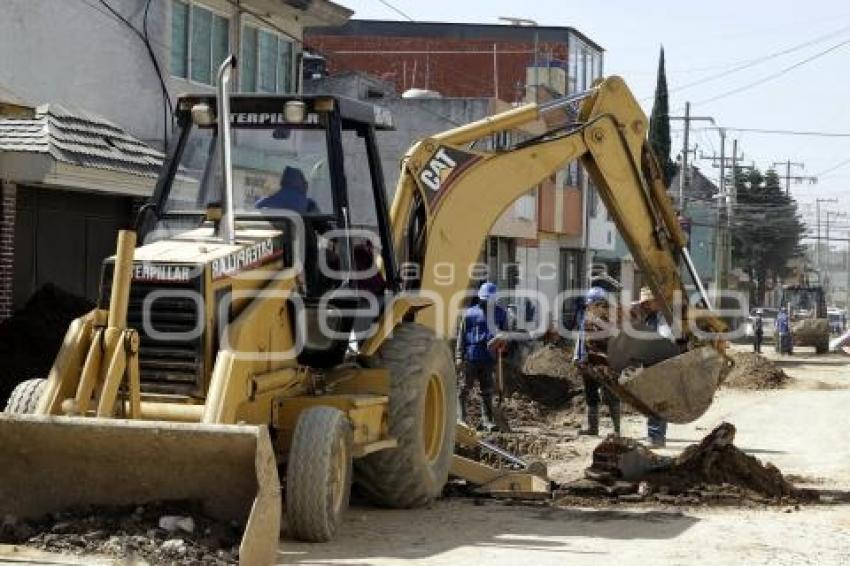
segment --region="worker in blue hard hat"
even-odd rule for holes
[[[456,341],[455,356],[456,363],[460,369],[459,392],[459,418],[466,423],[468,415],[467,408],[468,397],[477,381],[481,398],[481,428],[489,431],[495,428],[493,420],[493,399],[495,384],[496,357],[488,346],[500,331],[507,331],[508,319],[507,311],[496,303],[497,286],[491,282],[485,282],[480,287],[472,305],[465,310],[461,318]]]
[[[585,423],[579,434],[595,436],[599,434],[599,405],[602,400],[608,407],[614,434],[619,436],[621,431],[620,424],[621,408],[619,399],[605,384],[606,380],[614,378],[609,367],[607,354],[608,342],[612,335],[612,325],[617,323],[618,317],[616,306],[611,304],[612,298],[606,290],[600,287],[590,287],[585,296],[585,306],[579,322],[579,336],[574,351],[573,360],[581,371],[585,396],[586,408]]]

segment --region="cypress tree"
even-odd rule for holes
[[[670,158],[671,146],[669,106],[667,81],[666,77],[664,49],[662,45],[660,52],[654,103],[650,119],[649,142],[661,165],[665,179],[665,184],[669,187],[671,181],[677,170],[676,164]]]

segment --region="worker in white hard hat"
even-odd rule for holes
[[[460,370],[459,395],[459,417],[462,422],[466,422],[468,417],[467,408],[469,394],[477,381],[481,397],[482,429],[490,431],[495,429],[493,403],[495,380],[494,374],[497,360],[489,345],[499,332],[507,330],[508,324],[508,315],[504,308],[495,303],[497,288],[493,282],[485,282],[480,286],[474,304],[464,311],[458,331],[455,353],[455,361]],[[490,323],[496,324],[494,328]]]

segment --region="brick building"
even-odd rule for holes
[[[325,57],[331,74],[348,71],[363,71],[394,83],[398,93],[414,88],[436,91],[447,97],[490,97],[512,102],[534,99],[534,86],[545,85],[560,93],[569,93],[586,89],[594,78],[602,75],[603,49],[578,31],[569,27],[527,26],[451,23],[351,20],[341,27],[312,28],[305,33],[305,42],[311,49]]]

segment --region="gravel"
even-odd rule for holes
[[[6,516],[0,526],[0,544],[23,544],[43,551],[79,555],[102,555],[154,565],[188,565],[193,564],[225,565],[237,563],[241,529],[235,525],[224,525],[204,516],[197,506],[184,502],[136,506],[88,507],[76,508],[34,521],[18,521],[15,517]],[[159,527],[163,522],[169,529]]]

